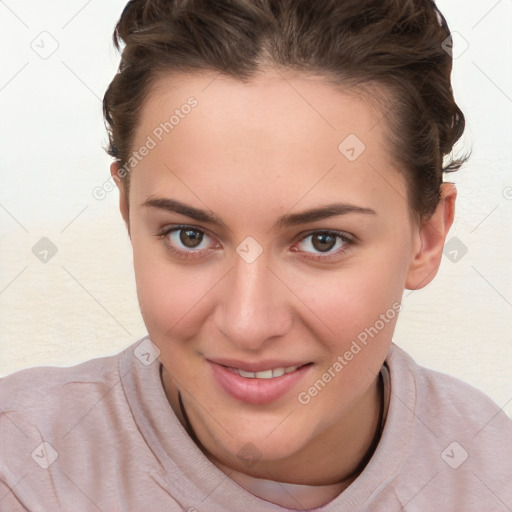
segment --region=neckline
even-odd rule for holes
[[[338,498],[363,472],[375,453],[381,439],[385,424],[389,402],[390,389],[389,384],[389,370],[385,361],[378,376],[379,382],[379,428],[366,453],[356,468],[342,480],[334,484],[318,486],[305,484],[296,484],[259,478],[255,477],[233,470],[221,463],[213,464],[228,476],[238,485],[257,498],[265,501],[275,506],[289,508],[300,503],[302,507],[308,501],[322,500],[326,494],[335,493],[331,498],[322,505],[315,505],[314,509],[323,509]],[[178,398],[180,409],[186,425],[186,431],[199,448],[205,453],[205,449],[199,441],[192,427],[181,398],[181,394],[178,389]],[[236,472],[236,479],[230,476]]]
[[[275,481],[253,477],[249,475],[243,475],[243,479],[265,482],[268,482],[270,486],[273,484],[296,489],[300,488],[309,489],[327,488],[334,487],[349,481],[354,481],[364,470],[373,456],[381,439],[384,428],[388,410],[390,389],[389,382],[389,370],[385,361],[378,375],[379,383],[379,427],[367,451],[356,468],[342,480],[334,484],[322,486],[313,486],[305,484],[291,484],[287,482]],[[190,437],[202,452],[205,453],[205,449],[197,437],[190,421],[182,400],[180,391],[178,389],[178,398],[180,410],[186,425],[185,430]],[[161,364],[159,372],[163,388],[162,370],[163,366]],[[221,464],[219,464],[228,471],[229,468]]]
[[[278,512],[283,508],[255,496],[231,480],[207,458],[190,437],[175,414],[168,401],[160,379],[160,361],[144,367],[134,355],[134,350],[147,336],[126,349],[119,361],[119,370],[123,389],[134,420],[143,440],[155,459],[149,470],[153,478],[172,496],[187,497],[187,503],[204,507],[204,500],[207,495],[210,512],[223,512],[230,511],[234,502],[262,512]],[[414,376],[414,360],[399,347],[392,343],[385,361],[389,370],[389,384],[384,386],[390,390],[388,411],[380,441],[373,455],[361,475],[333,500],[319,509],[323,512],[345,512],[363,509],[377,489],[381,490],[395,477],[406,458],[412,434],[416,401],[416,384]]]

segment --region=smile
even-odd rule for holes
[[[235,362],[228,365],[209,361],[208,365],[211,370],[211,376],[221,392],[233,399],[250,404],[259,405],[269,404],[292,392],[294,388],[298,388],[307,375],[311,375],[314,366],[312,363],[287,365],[277,365],[277,360],[274,364],[270,362],[257,364],[245,364],[253,367],[244,369],[238,367],[244,364],[238,361],[237,366],[232,366]]]

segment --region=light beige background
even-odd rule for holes
[[[70,365],[95,357],[114,354],[146,334],[137,305],[129,241],[117,209],[117,191],[109,192],[103,200],[94,199],[91,190],[108,180],[110,160],[100,147],[106,142],[100,101],[119,61],[110,41],[111,33],[126,1],[65,1],[44,2],[0,2],[0,48],[2,65],[0,71],[1,140],[0,177],[0,221],[2,241],[0,257],[0,376],[33,365]],[[438,276],[425,290],[404,293],[404,305],[394,339],[421,364],[453,375],[483,390],[512,416],[512,126],[512,40],[511,36],[512,4],[509,0],[443,0],[438,2],[453,32],[456,56],[453,77],[454,94],[467,119],[467,132],[458,150],[474,147],[471,162],[452,178],[459,190],[457,218],[449,238],[456,237],[468,251],[454,263],[445,255]],[[45,264],[36,257],[31,249],[43,237],[49,238],[59,251]]]

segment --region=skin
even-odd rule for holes
[[[265,495],[251,484],[257,478],[318,487],[307,507],[321,506],[345,489],[354,478],[378,431],[381,403],[378,374],[389,349],[397,315],[306,406],[298,402],[298,393],[305,391],[350,347],[353,340],[401,299],[404,289],[418,289],[429,283],[437,273],[446,236],[453,220],[456,191],[452,184],[442,185],[442,198],[433,216],[419,225],[411,221],[405,178],[390,159],[380,112],[366,100],[311,77],[266,71],[247,84],[208,72],[161,78],[146,100],[133,145],[138,149],[155,128],[193,95],[199,103],[131,172],[129,198],[125,198],[122,181],[116,180],[120,189],[120,208],[131,238],[139,304],[150,338],[160,348],[165,392],[177,417],[186,425],[178,404],[178,388],[195,436],[207,457],[234,480],[265,499]],[[252,361],[275,358],[313,362],[307,377],[288,394],[267,405],[252,405],[235,400],[215,384],[207,360],[221,357]],[[375,210],[374,214],[353,212],[288,227],[272,227],[280,216],[340,202]],[[174,199],[217,215],[226,226],[220,226],[142,204],[157,197]],[[183,245],[177,233],[159,236],[160,232],[183,223],[206,234],[197,250]],[[309,231],[335,230],[356,239],[355,245],[337,239],[336,246],[322,253]],[[353,163],[337,149],[348,134],[356,134],[367,148]],[[263,250],[260,257],[248,264],[235,250],[248,235],[254,238]],[[258,449],[259,460],[250,467],[236,454],[250,442]],[[181,252],[181,257],[169,251],[169,245]],[[115,177],[119,166],[112,164],[111,173]]]

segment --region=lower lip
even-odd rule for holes
[[[217,382],[224,391],[233,398],[246,403],[258,405],[268,404],[280,398],[292,389],[309,372],[312,365],[302,366],[293,372],[269,379],[245,378],[233,372],[221,365],[208,361],[213,372],[214,377]]]

